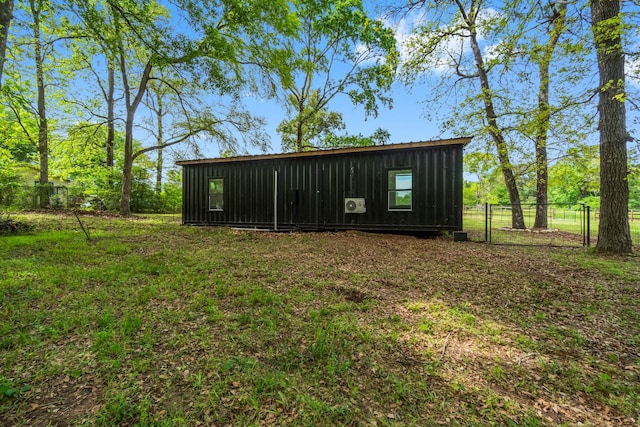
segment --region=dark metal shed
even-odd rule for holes
[[[462,229],[463,148],[472,138],[465,138],[295,153],[181,161],[176,164],[183,166],[183,197],[182,216],[184,224],[263,228],[275,230],[325,230],[354,229],[376,231],[457,231]]]

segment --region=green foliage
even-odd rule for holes
[[[245,143],[264,150],[268,143],[261,121],[243,109],[240,103],[244,90],[270,96],[275,93],[271,76],[277,74],[284,87],[292,86],[302,57],[292,58],[291,42],[300,35],[302,16],[314,25],[314,33],[330,36],[339,28],[342,36],[333,39],[335,51],[354,66],[335,89],[348,95],[374,113],[377,107],[375,97],[388,104],[381,91],[389,86],[397,59],[391,30],[366,16],[360,2],[300,2],[292,6],[289,2],[256,0],[240,3],[234,0],[178,1],[170,9],[156,1],[135,1],[121,2],[80,0],[63,5],[39,1],[34,4],[45,54],[41,63],[48,91],[43,101],[47,112],[48,132],[38,127],[45,121],[37,115],[36,74],[32,62],[33,17],[27,1],[16,12],[16,30],[13,35],[10,66],[6,69],[0,119],[0,185],[4,186],[0,203],[14,203],[19,196],[14,193],[22,178],[14,171],[19,162],[37,165],[38,134],[45,132],[50,144],[41,157],[50,157],[50,176],[72,189],[72,198],[103,200],[108,208],[115,209],[123,198],[118,192],[131,186],[132,209],[140,211],[176,210],[180,200],[179,181],[167,182],[159,194],[154,194],[149,187],[151,165],[145,154],[155,151],[155,146],[137,145],[133,134],[142,130],[146,135],[152,127],[136,115],[138,102],[144,99],[147,107],[159,115],[166,114],[166,133],[158,135],[162,147],[188,142],[198,152],[197,135],[205,135],[219,144],[220,151],[237,154]],[[339,114],[322,110],[307,133],[330,136],[343,125]],[[109,120],[116,127],[115,168],[105,167],[107,126]],[[385,138],[344,135],[331,142],[334,146],[380,144]],[[113,106],[116,117],[109,118],[106,111],[109,102],[106,64],[115,65]],[[199,98],[203,89],[220,97],[214,104]],[[149,102],[148,91],[163,98],[163,106]],[[331,68],[325,56],[317,67],[325,71]],[[173,27],[179,15],[185,28]],[[373,59],[382,61],[373,68],[366,62]]]
[[[325,108],[319,108],[318,90],[313,90],[309,102],[305,107],[303,115],[309,119],[301,123],[297,118],[285,120],[277,127],[277,131],[281,134],[283,151],[303,151],[319,149],[372,146],[377,145],[383,145],[389,142],[390,135],[385,129],[377,129],[371,136],[342,134],[337,132],[345,129],[345,125],[342,119],[342,114],[329,111]],[[302,137],[302,145],[298,144],[299,132]]]
[[[592,207],[599,207],[599,158],[597,146],[588,146],[585,145],[569,149],[564,157],[551,166],[549,173],[550,201],[557,203],[566,203],[573,204],[583,202],[587,202]]]
[[[337,132],[345,128],[341,113],[334,112],[330,111],[326,108],[320,107],[320,103],[319,95],[317,90],[313,90],[310,94],[309,99],[299,117],[282,121],[278,126],[276,130],[281,136],[283,151],[303,151],[323,148],[330,144],[326,140]],[[293,105],[296,101],[294,95],[290,95],[290,100]],[[301,135],[302,144],[298,143]],[[300,120],[300,117],[305,117],[305,120]]]
[[[22,194],[22,185],[32,185],[37,178],[37,156],[36,145],[29,137],[30,133],[37,134],[37,125],[23,110],[29,107],[19,102],[13,103],[15,86],[14,81],[10,81],[3,86],[0,97],[7,105],[0,104],[0,206],[29,206],[33,205],[32,196]],[[25,205],[25,198],[28,202]]]
[[[37,154],[36,145],[28,137],[25,133],[24,127],[27,133],[33,134],[37,134],[37,123],[27,116],[23,119],[18,120],[19,118],[15,111],[8,106],[0,104],[0,150],[5,150],[12,160],[18,162],[31,162],[35,160]],[[12,95],[12,91],[16,89],[11,82],[4,85],[3,89],[0,93],[0,97],[6,99]],[[24,114],[23,109],[20,105],[11,105],[22,117]]]
[[[280,131],[283,136],[283,148],[301,152],[313,145],[312,141],[323,135],[331,135],[332,131],[343,127],[341,117],[329,111],[328,104],[338,95],[347,95],[354,105],[362,106],[367,114],[377,115],[378,103],[387,106],[391,106],[391,99],[385,95],[394,79],[399,56],[392,30],[382,22],[368,17],[360,0],[343,1],[323,0],[299,0],[294,3],[295,15],[299,21],[297,39],[285,45],[288,52],[286,72],[277,75],[292,117],[282,122]]]
[[[379,128],[370,136],[365,136],[361,134],[355,135],[329,135],[325,141],[325,146],[333,148],[356,147],[360,147],[380,145],[384,145],[388,143],[390,139],[389,131]]]
[[[629,176],[629,206],[634,209],[640,209],[640,167],[636,166],[632,167]]]
[[[556,161],[552,163],[549,169],[549,203],[566,204],[570,205],[585,204],[593,208],[600,208],[600,165],[599,150],[597,145],[589,145],[581,144],[570,148]],[[464,189],[464,204],[469,206],[487,203],[505,205],[509,203],[507,191],[494,159],[491,155],[473,151],[465,155],[464,162],[465,173],[469,175],[465,178]],[[635,155],[630,155],[630,162],[628,180],[630,192],[629,209],[640,209],[640,170],[637,165],[637,161]],[[519,181],[523,196],[523,200],[527,203],[535,203],[535,181],[523,173]]]
[[[465,201],[465,205],[473,206],[487,203],[496,204],[506,192],[506,188],[497,165],[497,159],[492,155],[486,152],[476,151],[465,154],[463,163],[465,172],[475,177],[473,181],[465,181],[463,196]]]
[[[13,172],[18,161],[37,164],[38,135],[46,136],[50,142],[40,157],[51,158],[51,174],[73,188],[74,196],[101,199],[112,210],[125,198],[118,193],[123,190],[133,202],[133,210],[176,210],[180,200],[179,183],[174,177],[157,195],[149,189],[149,170],[153,167],[146,155],[160,148],[188,142],[196,153],[202,140],[216,141],[221,151],[237,154],[249,145],[265,150],[268,144],[263,121],[246,111],[240,102],[246,90],[270,97],[274,90],[266,82],[274,70],[284,76],[286,54],[281,37],[293,37],[299,23],[288,2],[256,0],[242,3],[234,0],[218,0],[195,2],[177,0],[170,9],[156,1],[132,1],[122,2],[81,0],[62,4],[45,1],[23,2],[17,10],[9,61],[5,73],[0,114],[0,180],[4,205],[17,196],[11,192],[21,178]],[[148,90],[162,98],[163,106],[146,102],[148,108],[159,117],[166,115],[165,134],[157,133],[160,143],[147,146],[135,143],[136,139],[145,143],[152,127],[136,113]],[[37,103],[36,73],[33,64],[33,29],[41,38],[44,56],[40,57],[48,96]],[[106,167],[107,124],[116,128],[115,168]],[[48,130],[44,130],[44,115],[34,114],[43,106],[47,108]],[[114,90],[111,99],[108,91],[113,84]],[[107,73],[107,64],[116,73]],[[215,97],[202,96],[203,90]],[[107,113],[112,106],[114,117]]]
[[[158,205],[155,210],[158,212],[178,212],[181,210],[182,202],[182,174],[180,170],[171,169],[168,173],[168,177],[167,182],[164,183],[162,192],[159,196]]]
[[[528,203],[543,201],[550,181],[545,175],[549,162],[549,153],[563,152],[573,145],[584,142],[594,127],[592,110],[584,107],[592,100],[590,48],[587,34],[581,18],[585,4],[522,2],[504,2],[499,5],[490,5],[486,2],[449,2],[427,1],[418,3],[421,7],[415,16],[420,16],[406,41],[407,59],[402,68],[404,80],[412,84],[428,83],[432,90],[425,104],[430,106],[427,115],[440,121],[442,130],[457,135],[475,135],[474,142],[468,149],[479,157],[467,156],[471,161],[469,170],[477,176],[477,185],[471,190],[474,196],[466,196],[468,202],[491,201],[502,203]],[[439,109],[431,106],[446,104],[447,117],[437,117]],[[494,179],[501,175],[511,191]]]
[[[113,180],[117,178],[117,173],[106,166],[106,149],[105,145],[107,128],[89,123],[79,123],[69,128],[67,137],[54,146],[51,151],[51,170],[64,181],[72,183],[74,187],[79,188],[86,194],[95,194],[101,189],[107,188]],[[118,159],[122,157],[124,137],[119,132],[116,137],[114,150]]]
[[[6,206],[12,204],[16,191],[19,185],[19,179],[16,170],[17,162],[12,158],[11,153],[7,149],[0,147],[0,206]]]

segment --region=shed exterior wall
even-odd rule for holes
[[[183,224],[219,225],[279,229],[349,229],[405,231],[462,230],[462,168],[463,144],[380,151],[375,151],[287,158],[267,158],[238,161],[183,164]],[[412,211],[388,211],[388,171],[394,169],[411,169],[413,173]],[[224,210],[211,212],[208,205],[208,181],[212,178],[224,178]],[[345,213],[345,198],[365,198],[366,213]]]

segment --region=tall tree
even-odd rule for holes
[[[182,17],[192,27],[187,30],[172,27],[168,17],[169,11],[155,2],[142,1],[122,2],[106,0],[107,6],[114,17],[111,31],[124,102],[124,129],[125,139],[120,213],[127,216],[131,211],[131,192],[133,181],[133,161],[146,152],[160,149],[157,144],[138,150],[134,149],[134,131],[137,125],[137,113],[152,81],[168,85],[161,77],[163,70],[171,69],[189,76],[186,80],[221,96],[230,95],[238,99],[245,81],[243,72],[248,65],[259,64],[264,70],[268,65],[261,60],[269,57],[270,44],[264,42],[264,38],[274,37],[280,29],[291,26],[288,5],[285,1],[254,0],[246,4],[239,4],[233,0],[205,1],[196,3],[186,0],[176,0],[174,12]],[[182,122],[187,130],[185,134],[164,143],[164,147],[185,141],[202,132],[218,136],[224,134],[220,128],[223,121],[241,132],[255,130],[260,121],[247,120],[247,115],[236,110],[229,112],[230,116],[222,119],[213,116],[205,109],[201,109],[192,117],[186,117]],[[90,11],[95,9],[93,3],[77,1],[79,16],[91,16]],[[86,25],[101,28],[105,28],[105,18],[99,19],[85,19]],[[230,102],[234,107],[238,103],[232,98]],[[250,137],[250,142],[256,142],[258,138]],[[225,141],[229,143],[233,138],[226,137]]]
[[[116,121],[124,122],[124,139],[121,188],[120,212],[128,216],[131,210],[131,194],[133,182],[134,142],[134,134],[136,114],[146,92],[153,66],[162,60],[162,52],[166,50],[168,44],[161,39],[163,33],[170,33],[168,26],[168,11],[156,2],[121,2],[105,0],[97,6],[96,2],[89,0],[77,0],[68,3],[80,21],[89,41],[94,43],[79,53],[95,82],[92,86],[98,87],[107,112],[101,112],[92,100],[74,100],[84,109],[96,127],[107,126],[106,138],[104,143],[107,167],[112,167],[116,162],[114,151],[114,140],[116,132]],[[124,101],[124,110],[118,113],[116,103],[119,99]],[[119,75],[120,87],[116,88],[116,71]],[[104,62],[94,62],[94,57],[102,57]],[[117,99],[116,95],[118,90],[121,94]]]
[[[164,94],[160,91],[154,90],[149,90],[150,100],[147,104],[149,108],[153,111],[156,116],[156,146],[157,144],[156,161],[155,192],[158,196],[162,191],[162,179],[164,160],[164,149],[165,117],[167,113],[165,106]]]
[[[141,102],[147,88],[153,66],[151,58],[145,63],[137,89],[132,85],[129,79],[129,72],[126,60],[126,52],[124,48],[124,43],[121,38],[118,42],[118,51],[120,70],[122,80],[126,111],[125,124],[125,134],[124,161],[122,175],[122,188],[120,204],[120,213],[123,215],[131,215],[131,194],[133,182],[133,165],[134,123],[137,110]]]
[[[0,0],[0,87],[2,83],[2,78],[4,65],[5,61],[5,56],[7,44],[7,40],[11,21],[13,17],[14,0]]]
[[[292,104],[298,104],[298,108],[303,107],[302,111],[297,111],[295,116],[291,119],[282,121],[277,127],[277,131],[281,137],[282,147],[284,151],[294,151],[315,150],[323,148],[327,148],[325,143],[330,136],[334,135],[336,131],[343,130],[345,126],[341,113],[329,111],[327,107],[321,108],[318,107],[319,99],[319,94],[317,90],[312,90],[308,96],[306,105],[299,106],[297,98],[293,95],[289,96]]]
[[[591,102],[592,92],[584,77],[591,75],[593,67],[587,56],[591,48],[587,45],[588,35],[581,24],[586,5],[556,0],[541,2],[535,0],[522,2],[518,0],[506,3],[500,13],[513,18],[509,19],[509,25],[505,28],[495,27],[496,35],[503,39],[498,48],[492,48],[494,57],[504,64],[500,78],[504,90],[503,95],[509,101],[503,103],[503,125],[517,129],[511,136],[512,148],[521,159],[527,169],[534,172],[536,212],[533,228],[546,228],[548,224],[549,153],[564,151],[564,147],[580,144],[594,127],[592,115],[585,106]]]
[[[361,0],[342,1],[328,0],[299,0],[294,2],[295,12],[300,22],[299,38],[292,43],[288,69],[293,73],[293,80],[289,73],[280,77],[280,84],[284,90],[286,103],[293,117],[281,124],[284,148],[299,151],[313,148],[311,140],[317,137],[320,128],[327,130],[326,124],[340,129],[339,117],[328,110],[329,102],[340,94],[346,94],[355,105],[363,105],[367,114],[377,115],[378,102],[391,107],[391,99],[385,95],[394,79],[398,56],[392,30],[381,21],[368,17]],[[291,127],[295,128],[295,140],[290,141]]]
[[[501,171],[507,188],[512,209],[512,228],[525,229],[525,224],[520,197],[505,131],[501,125],[495,103],[495,94],[492,88],[490,74],[496,61],[487,61],[480,43],[482,26],[487,11],[483,0],[456,0],[438,1],[424,0],[410,5],[411,9],[418,8],[426,13],[426,21],[419,24],[414,35],[409,41],[409,58],[403,65],[405,76],[411,81],[430,67],[450,67],[458,81],[476,81],[480,90],[477,94],[483,112],[484,132],[492,139],[497,155]],[[471,52],[472,67],[466,63],[465,49],[467,42]],[[440,53],[447,55],[443,65]]]
[[[108,168],[114,168],[114,155],[115,133],[115,60],[109,54],[107,61],[107,73],[108,75],[107,90],[105,94],[105,98],[107,105],[107,127],[108,131],[105,143],[106,155],[106,164]]]
[[[48,105],[54,97],[48,93],[53,84],[59,89],[64,88],[64,82],[57,78],[65,67],[57,52],[57,44],[74,37],[67,30],[59,15],[57,5],[47,0],[29,0],[19,4],[13,32],[12,55],[19,59],[6,64],[4,72],[7,79],[3,89],[4,100],[15,115],[17,122],[27,138],[37,147],[39,162],[39,206],[44,207],[49,206],[49,152],[50,126]],[[33,120],[37,125],[37,132],[33,132],[27,123]],[[58,60],[55,68],[51,66],[53,57]]]
[[[121,27],[118,21],[118,15],[114,15],[111,8],[105,3],[92,5],[86,3],[82,0],[68,0],[69,10],[78,19],[76,24],[84,35],[82,42],[76,43],[72,53],[74,63],[79,64],[78,72],[85,72],[88,87],[98,89],[98,95],[94,94],[89,90],[71,94],[72,102],[88,115],[88,119],[84,125],[98,127],[106,126],[107,131],[104,143],[104,148],[107,168],[113,168],[115,163],[114,150],[116,127],[116,69],[117,40],[118,36],[115,30]],[[93,101],[95,97],[100,98],[106,105],[97,107]]]
[[[44,72],[45,53],[43,49],[42,28],[41,16],[45,6],[45,0],[29,0],[29,4],[32,20],[33,52],[36,71],[37,97],[38,137],[38,149],[40,160],[40,172],[39,176],[40,194],[40,207],[43,208],[49,206],[49,194],[48,190],[49,172],[49,149],[48,144],[49,134],[46,104],[46,90]]]
[[[242,137],[244,142],[254,147],[264,150],[267,138],[263,131],[264,123],[261,118],[253,116],[243,109],[238,101],[230,99],[221,100],[217,103],[203,100],[200,88],[192,85],[187,79],[167,68],[155,70],[159,73],[151,78],[143,101],[144,109],[148,114],[148,118],[138,125],[145,130],[156,144],[134,150],[133,157],[135,158],[144,153],[155,151],[156,155],[155,168],[155,195],[161,195],[165,161],[165,149],[185,142],[194,153],[199,151],[199,135],[205,135],[209,138],[216,141],[220,150],[230,153],[237,153],[241,147],[235,133]]]
[[[557,3],[549,3],[543,11],[546,15],[548,38],[545,44],[540,45],[533,49],[532,56],[538,67],[538,99],[535,135],[536,199],[536,212],[533,228],[547,229],[548,225],[548,156],[547,151],[548,137],[551,121],[552,108],[550,104],[550,68],[552,59],[560,38],[566,30],[567,1],[561,1]]]
[[[598,64],[599,78],[599,101],[600,165],[601,205],[597,251],[609,253],[630,253],[632,249],[628,216],[629,187],[627,178],[629,172],[627,154],[627,143],[631,139],[626,127],[625,88],[625,56],[623,51],[622,32],[623,26],[620,0],[591,0],[591,22]]]
[[[174,119],[184,118],[188,120],[198,115],[191,106],[191,101],[198,98],[196,93],[188,93],[187,82],[178,78],[170,79],[164,74],[150,82],[144,102],[146,108],[151,116],[147,131],[152,135],[156,142],[155,185],[155,195],[160,195],[162,191],[162,185],[164,162],[164,149],[172,145],[172,141],[183,141],[196,136],[196,129],[183,126],[186,122],[175,122],[173,127],[167,132],[168,122],[173,118],[168,115],[170,111],[176,112],[180,111],[184,114],[176,114]]]

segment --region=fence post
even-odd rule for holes
[[[586,239],[587,247],[590,247],[590,206],[588,205],[586,206],[587,214],[586,235]]]
[[[488,242],[488,212],[489,206],[488,202],[486,203],[485,204],[485,242]]]

